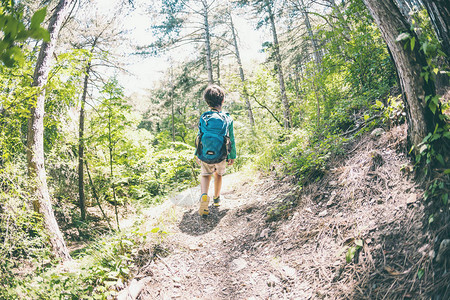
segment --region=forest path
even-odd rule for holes
[[[280,195],[289,194],[294,187],[288,182],[275,182],[271,179],[252,178],[241,172],[224,176],[222,194],[224,199],[219,209],[210,205],[210,213],[208,217],[199,217],[198,212],[198,203],[192,203],[190,197],[186,197],[180,202],[180,197],[171,200],[179,205],[172,205],[157,225],[169,233],[164,239],[158,258],[149,268],[154,275],[139,299],[245,299],[253,297],[257,299],[265,299],[288,293],[292,296],[293,289],[299,297],[303,293],[301,288],[292,286],[291,279],[295,279],[297,273],[288,260],[264,248],[274,230],[266,220],[268,215],[266,211],[272,202],[279,200]],[[192,193],[198,200],[198,188],[194,188]],[[171,253],[165,258],[164,247]],[[213,182],[211,182],[210,195],[213,190]]]
[[[421,292],[416,282],[418,270],[429,268],[423,254],[430,250],[426,234],[423,230],[424,207],[419,200],[423,192],[404,172],[409,169],[409,161],[403,154],[405,127],[398,127],[377,137],[368,136],[348,145],[344,155],[337,157],[330,162],[331,168],[318,180],[312,176],[309,184],[300,189],[289,176],[282,178],[265,177],[237,172],[224,177],[222,196],[226,198],[218,209],[211,206],[210,214],[206,219],[197,215],[199,190],[186,191],[163,204],[156,223],[147,222],[147,231],[154,226],[168,232],[157,248],[148,247],[147,257],[153,255],[153,259],[139,271],[137,278],[146,278],[146,284],[138,299],[351,299],[404,298]],[[350,250],[354,250],[350,255],[350,263],[346,262],[346,254]],[[432,286],[432,281],[423,280],[423,284]]]

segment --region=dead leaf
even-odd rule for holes
[[[397,271],[391,267],[387,266],[386,267],[385,265],[384,270],[387,272],[391,275],[393,276],[397,276],[405,274],[408,271],[400,272]]]

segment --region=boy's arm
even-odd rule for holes
[[[236,150],[234,134],[233,127],[233,120],[230,125],[229,131],[229,135],[231,144],[231,150],[229,154],[228,155],[227,159],[236,159]]]

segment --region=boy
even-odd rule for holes
[[[216,85],[209,85],[203,93],[203,97],[210,109],[211,110],[202,114],[199,121],[199,131],[196,142],[197,148],[196,153],[197,161],[201,166],[201,194],[199,212],[200,216],[207,216],[209,213],[208,207],[209,203],[208,191],[212,174],[214,177],[214,193],[213,202],[216,207],[220,206],[220,192],[222,183],[222,179],[227,165],[231,166],[234,162],[236,157],[236,151],[233,128],[233,121],[230,115],[221,111],[225,95],[225,91],[220,87]]]

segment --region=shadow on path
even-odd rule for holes
[[[196,209],[190,210],[184,213],[182,218],[178,226],[181,231],[189,235],[196,236],[202,235],[207,233],[211,231],[219,224],[221,220],[227,213],[229,209],[223,209],[223,210],[210,206],[210,214],[206,217],[201,217]]]

